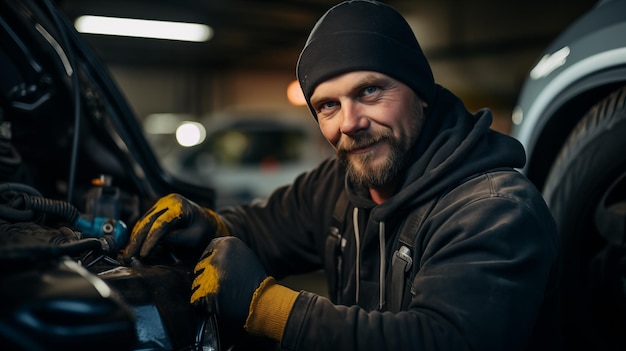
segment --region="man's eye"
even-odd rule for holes
[[[332,101],[328,101],[320,105],[320,109],[322,110],[327,109],[331,109],[337,106],[337,102]]]
[[[365,96],[373,94],[379,90],[379,87],[375,86],[370,86],[368,87],[367,87],[362,90],[362,94]]]

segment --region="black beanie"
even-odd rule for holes
[[[387,75],[404,83],[420,96],[422,100],[428,103],[433,101],[435,86],[431,68],[411,28],[401,14],[388,5],[375,1],[355,0],[342,2],[329,10],[320,18],[311,32],[297,63],[296,74],[308,105],[315,117],[315,112],[310,103],[311,96],[316,86],[326,80],[343,73],[360,70],[376,71]]]

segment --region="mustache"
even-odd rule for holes
[[[393,135],[388,132],[381,132],[373,134],[362,134],[355,137],[348,137],[341,139],[337,145],[337,152],[339,156],[345,156],[349,153],[355,150],[367,147],[380,142],[393,142]]]

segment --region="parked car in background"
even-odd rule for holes
[[[527,151],[528,161],[523,171],[542,192],[558,224],[562,242],[563,294],[562,317],[567,349],[626,350],[626,76],[626,0],[605,0],[599,2],[553,41],[532,70],[519,96],[518,105],[514,111],[512,134],[522,142]]]
[[[299,174],[312,169],[320,162],[332,154],[332,149],[324,138],[307,110],[303,108],[302,112],[260,111],[250,112],[226,112],[213,115],[206,119],[207,138],[203,143],[183,150],[171,158],[176,163],[168,167],[179,177],[187,181],[216,189],[216,208],[239,204],[267,197],[277,187],[291,183]]]

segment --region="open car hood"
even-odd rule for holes
[[[51,0],[0,0],[0,112],[2,152],[0,159],[0,182],[17,182],[30,184],[48,197],[65,199],[77,205],[93,179],[105,174],[125,193],[135,196],[147,205],[169,192],[178,192],[211,208],[215,197],[213,189],[194,186],[174,178],[163,170],[146,140],[136,117],[105,66]]]

